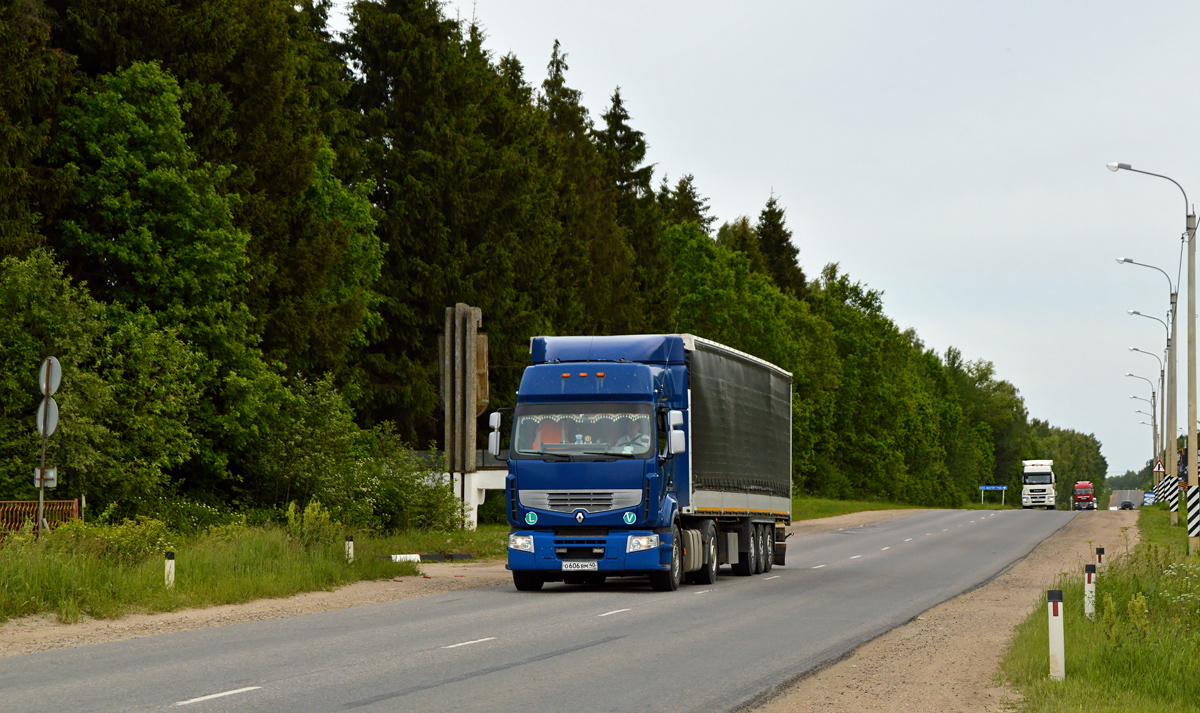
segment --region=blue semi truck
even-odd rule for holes
[[[791,454],[792,378],[789,372],[743,352],[688,334],[590,337],[536,337],[531,340],[531,365],[524,370],[512,415],[506,489],[507,518],[510,525],[508,564],[518,591],[538,590],[547,582],[598,584],[612,576],[646,576],[656,590],[676,590],[682,581],[713,585],[720,565],[731,565],[734,574],[748,576],[784,564],[786,549],[784,526],[791,522]],[[500,454],[502,416],[499,411],[490,415],[489,451]]]

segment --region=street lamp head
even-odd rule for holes
[[[1131,260],[1127,258],[1123,257],[1119,257],[1115,259],[1118,263],[1119,264],[1124,264],[1127,262],[1131,262]]]
[[[1138,315],[1142,314],[1139,311],[1130,309],[1132,310],[1127,310],[1128,314],[1133,315]]]
[[[1126,163],[1111,162],[1106,165],[1109,170],[1115,172],[1121,169],[1131,169],[1131,165]]]

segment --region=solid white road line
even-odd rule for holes
[[[825,567],[827,565],[822,564],[821,565],[817,565],[812,567],[812,569],[816,569]]]
[[[778,578],[782,575],[776,575],[765,578],[764,581],[765,581],[777,578]]]
[[[621,609],[611,611],[598,615],[598,617],[605,617],[614,614],[630,611],[629,607]]]
[[[200,697],[174,703],[175,706],[181,706],[227,696],[249,691],[262,689],[258,686],[252,686],[215,694]]]
[[[463,642],[451,645],[440,647],[446,649],[450,649],[468,645],[490,641],[496,639],[496,637],[489,637],[481,639]]]

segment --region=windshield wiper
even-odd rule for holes
[[[614,452],[582,452],[582,455],[605,456],[609,456],[617,458],[639,458],[641,456],[630,453]]]
[[[537,450],[539,451],[530,451],[527,453],[543,456],[551,456],[563,459],[568,461],[572,460],[571,455],[566,453],[552,452]]]

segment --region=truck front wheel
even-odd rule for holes
[[[672,538],[671,561],[669,570],[664,572],[658,571],[650,573],[650,582],[653,589],[660,591],[674,591],[678,588],[682,579],[682,552],[681,533],[678,525],[673,525],[672,530]]]
[[[545,581],[543,576],[535,572],[523,571],[512,571],[515,588],[519,591],[537,591],[541,589]]]

